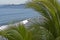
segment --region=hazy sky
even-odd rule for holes
[[[0,0],[0,4],[19,4],[24,3],[28,0]]]
[[[0,5],[3,4],[19,4],[24,3],[28,0],[0,0]],[[60,3],[60,0],[59,1]]]

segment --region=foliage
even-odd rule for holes
[[[39,12],[41,15],[44,16],[45,19],[44,20],[46,21],[43,24],[40,24],[40,26],[44,27],[44,28],[46,28],[46,30],[48,30],[52,35],[54,37],[54,40],[56,39],[59,39],[60,37],[59,36],[60,36],[60,4],[58,3],[58,0],[33,0],[27,3],[28,7],[35,9],[35,11]],[[37,27],[39,27],[37,26]],[[51,37],[50,37],[51,38]],[[58,37],[58,38],[57,37]],[[43,38],[44,39],[44,38]],[[53,40],[53,39],[52,39]]]
[[[32,36],[31,38],[32,35],[30,31],[26,29],[23,25],[20,25],[12,27],[7,30],[2,30],[0,31],[0,35],[8,39],[9,40],[32,40]]]

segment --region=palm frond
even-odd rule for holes
[[[32,0],[29,4],[28,2],[28,7],[30,7],[34,9],[38,12],[43,16],[45,17],[45,21],[44,24],[40,25],[40,26],[44,27],[49,31],[53,34],[51,35],[54,35],[55,39],[57,36],[60,36],[60,5],[57,0]]]
[[[8,39],[9,40],[32,40],[32,36],[31,38],[32,35],[33,34],[22,25],[18,25],[17,27],[12,27],[11,29],[5,30],[0,31],[0,35]]]

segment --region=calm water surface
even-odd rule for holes
[[[30,18],[38,16],[40,14],[36,14],[38,13],[34,11],[34,10],[26,8],[26,9],[13,8],[0,8],[0,25],[4,25],[9,23],[18,21]]]

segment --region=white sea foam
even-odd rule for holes
[[[9,25],[4,25],[0,27],[0,30],[6,29],[8,26]]]
[[[18,23],[13,24],[11,25],[16,25],[16,26],[20,23],[24,24],[28,23],[28,20],[23,20],[25,21],[22,21]],[[3,30],[9,28],[8,25],[4,25],[0,27],[0,30]]]

